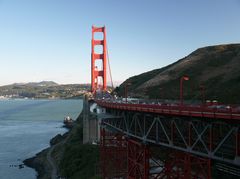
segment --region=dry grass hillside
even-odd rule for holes
[[[123,88],[127,82],[132,84],[129,87],[130,94],[133,96],[142,97],[154,98],[177,99],[179,98],[179,79],[186,74],[191,80],[184,82],[184,95],[185,99],[197,101],[201,99],[200,85],[204,86],[205,89],[206,99],[215,100],[225,103],[240,103],[240,44],[230,44],[228,45],[223,45],[211,46],[197,49],[189,55],[168,66],[141,74],[130,78],[120,85],[119,92],[123,95]]]

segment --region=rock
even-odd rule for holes
[[[20,164],[19,166],[19,170],[20,169],[24,168],[24,164]]]

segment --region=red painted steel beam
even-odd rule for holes
[[[119,134],[114,133],[106,131],[104,128],[101,128],[100,135],[100,162],[101,172],[102,178],[106,179],[107,178],[122,178],[126,177],[127,173],[127,143],[125,137]]]
[[[165,163],[161,172],[160,172],[156,174],[155,172],[154,176],[151,176],[151,178],[158,179],[167,178],[188,179],[211,179],[211,167],[210,160],[191,155],[191,154],[175,151],[170,154],[169,158]]]
[[[127,165],[128,171],[127,178],[130,179],[148,179],[149,177],[149,147],[132,139],[128,139],[128,167]]]

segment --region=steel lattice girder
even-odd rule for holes
[[[224,121],[213,121],[205,119],[176,117],[151,115],[146,113],[139,113],[127,111],[110,110],[119,117],[113,118],[107,118],[103,120],[104,124],[117,130],[129,136],[142,140],[143,142],[147,142],[167,147],[209,158],[229,163],[240,166],[239,150],[240,142],[240,133],[239,131],[240,125]]]
[[[149,177],[149,158],[150,158],[149,154],[149,150],[148,146],[145,145],[135,141],[131,139],[128,139],[128,153],[127,157],[128,163],[127,169],[128,167],[128,179],[148,179]]]
[[[104,129],[106,128],[101,128],[100,143],[100,159],[101,173],[104,179],[105,178],[119,178],[126,177],[127,173],[127,142],[125,138],[121,135],[117,133],[113,133],[106,130]]]
[[[150,176],[151,179],[175,178],[182,179],[210,179],[211,177],[211,165],[210,160],[212,159],[205,159],[194,156],[188,153],[173,151],[175,152],[171,153],[170,158],[165,163],[162,168],[162,169],[159,173],[155,173]]]
[[[172,178],[187,179],[191,178],[196,179],[207,179],[211,178],[211,168],[210,159],[205,159],[191,155],[191,154],[183,152],[173,151],[170,152],[170,158],[163,163],[155,154],[153,156],[150,150],[150,145],[144,144],[140,141],[135,140],[127,138],[115,131],[110,132],[106,130],[104,125],[101,125],[100,158],[101,158],[102,178],[115,178],[142,179],[153,179]]]

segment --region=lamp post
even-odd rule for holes
[[[200,84],[200,87],[202,99],[202,105],[204,105],[205,99],[205,86],[202,84]]]
[[[163,88],[158,89],[160,90],[160,98],[162,101],[163,97]]]
[[[125,100],[127,104],[128,89],[128,86],[132,85],[130,84],[132,83],[126,83],[125,86]]]
[[[189,77],[187,76],[182,76],[180,80],[180,104],[182,107],[183,103],[183,81],[188,81],[189,79]]]

